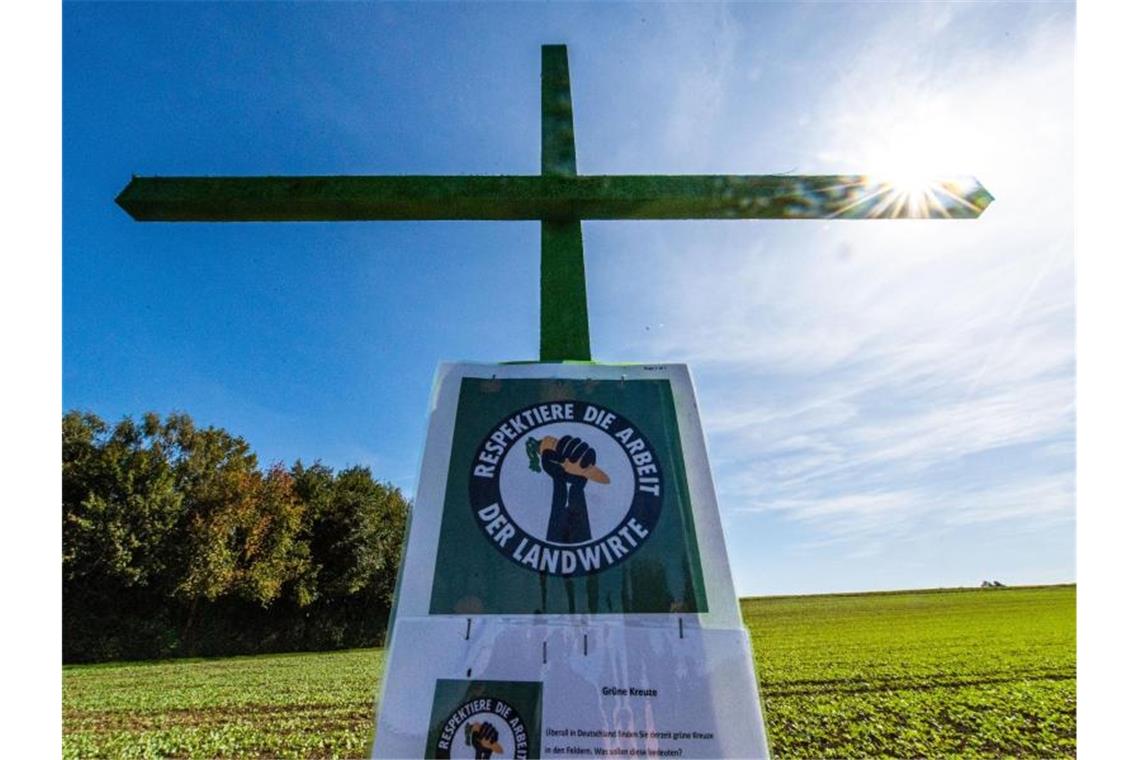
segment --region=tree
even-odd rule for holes
[[[368,467],[351,467],[337,473],[322,464],[261,467],[246,441],[219,428],[196,426],[190,416],[145,414],[138,423],[128,417],[112,427],[95,415],[70,412],[63,417],[63,551],[65,660],[84,660],[203,653],[213,654],[376,644],[385,625],[397,572],[409,505],[397,489],[374,480]]]
[[[168,549],[183,508],[183,500],[162,441],[155,434],[156,417],[148,415],[140,428],[127,418],[111,430],[98,417],[71,412],[63,418],[63,568],[65,580],[82,586],[90,593],[109,593],[122,588],[161,587],[168,567]]]
[[[408,509],[407,502],[393,485],[376,483],[369,468],[360,466],[346,469],[334,476],[330,469],[318,463],[306,468],[298,461],[291,472],[308,509],[307,532],[313,568],[315,572],[314,586],[325,600],[359,595],[385,605],[389,604],[399,564]]]

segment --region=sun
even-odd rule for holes
[[[927,174],[905,172],[895,175],[887,175],[880,177],[869,177],[867,185],[877,192],[878,200],[867,213],[870,218],[928,218],[937,217],[950,218],[948,203],[953,206],[961,202],[961,194],[948,189],[946,180]]]
[[[916,175],[894,176],[848,176],[839,178],[839,183],[823,189],[828,196],[828,204],[836,209],[828,216],[838,219],[938,219],[975,218],[992,202],[993,196],[973,177],[940,178]]]
[[[862,165],[875,173],[858,178],[848,200],[835,216],[842,218],[920,218],[924,219],[959,218],[979,215],[994,198],[974,177],[961,174],[977,168],[974,164],[987,153],[980,134],[963,126],[961,114],[949,113],[943,104],[923,103],[907,113],[885,112],[865,119],[860,136],[848,134],[849,146]]]

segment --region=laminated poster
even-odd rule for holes
[[[373,748],[373,757],[768,757],[749,637],[743,626],[732,582],[691,379],[684,365],[519,364],[515,365],[442,364],[434,388],[429,430],[396,599]]]

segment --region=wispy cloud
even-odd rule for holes
[[[843,545],[853,554],[873,554],[915,536],[1001,523],[1013,533],[1072,522],[1073,470],[1072,51],[1071,16],[1043,17],[1008,39],[978,39],[985,20],[968,8],[923,5],[887,19],[870,30],[831,84],[802,99],[789,92],[787,107],[811,115],[800,130],[787,133],[787,153],[805,174],[896,167],[900,156],[929,156],[930,167],[977,174],[999,199],[978,222],[808,223],[789,230],[751,225],[711,235],[707,225],[691,236],[682,227],[637,236],[660,267],[643,273],[642,292],[670,294],[667,304],[636,299],[628,311],[649,324],[622,351],[692,362],[696,370],[722,505],[729,513],[785,519],[807,529],[806,552]],[[731,62],[720,61],[704,75],[729,129],[762,117],[764,104],[750,104],[724,72],[748,69],[747,51],[728,34]],[[678,127],[672,132],[713,163],[730,159],[712,147],[736,143],[734,135]],[[694,113],[690,81],[673,106],[677,114]],[[724,245],[713,251],[707,241],[719,238]]]

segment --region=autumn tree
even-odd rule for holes
[[[63,417],[63,540],[65,659],[85,659],[226,650],[260,651],[267,647],[317,647],[375,644],[386,617],[399,562],[408,503],[396,488],[375,481],[367,467],[351,467],[336,473],[322,464],[261,467],[246,441],[219,428],[196,426],[190,416],[146,414],[139,423],[127,418],[112,427],[94,415],[70,412]]]

